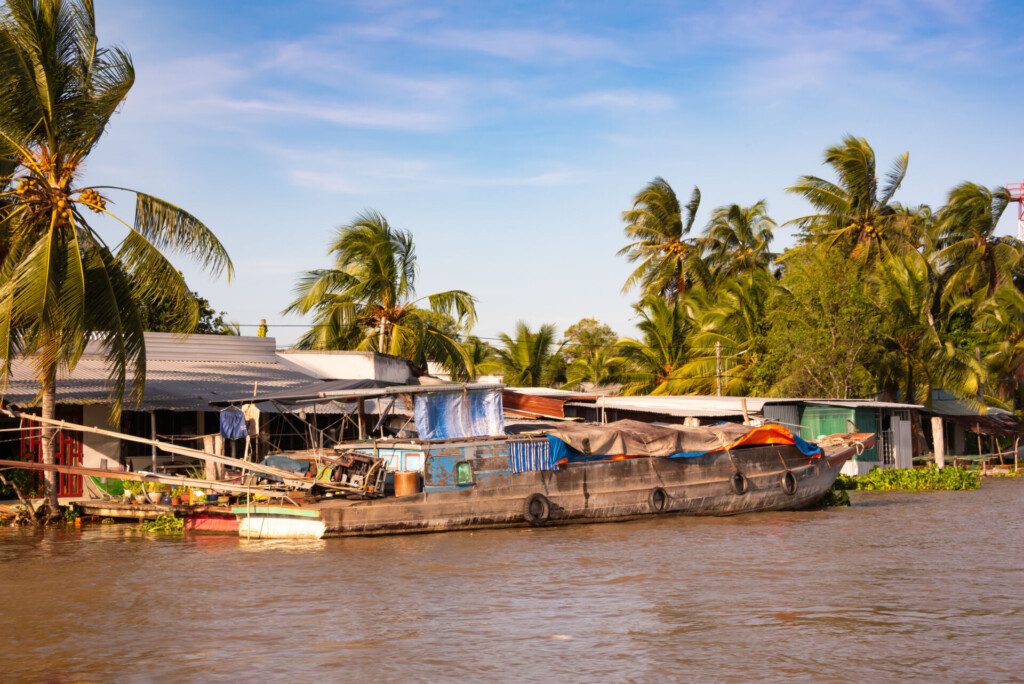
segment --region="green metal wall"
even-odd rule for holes
[[[800,420],[801,426],[801,436],[805,439],[814,441],[821,437],[833,434],[846,433],[850,431],[849,421],[853,423],[858,431],[865,432],[877,432],[875,409],[865,408],[850,408],[812,404],[804,406]],[[872,448],[853,460],[864,461],[878,461],[877,450]]]

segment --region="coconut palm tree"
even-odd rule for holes
[[[897,206],[891,202],[905,177],[909,161],[909,152],[898,156],[880,186],[876,168],[875,153],[866,139],[848,135],[843,140],[843,144],[827,148],[823,162],[832,168],[838,178],[836,183],[814,176],[802,176],[796,184],[786,189],[805,198],[819,212],[789,221],[802,227],[805,241],[814,242],[821,241],[831,247],[839,247],[852,256],[873,261],[915,244],[917,236],[909,232],[914,224],[896,220]]]
[[[930,403],[932,389],[943,389],[963,398],[976,396],[984,373],[980,363],[965,350],[959,349],[940,335],[934,314],[938,296],[938,278],[933,264],[922,253],[912,250],[902,254],[889,256],[875,274],[878,307],[882,323],[878,335],[884,349],[877,368],[881,387],[907,401]]]
[[[614,346],[606,346],[593,349],[576,357],[566,368],[566,383],[562,386],[566,389],[582,389],[584,385],[595,386],[606,386],[618,384],[620,380],[620,374],[624,361]]]
[[[84,164],[135,81],[130,55],[121,49],[99,47],[91,0],[8,0],[0,15],[0,151],[5,191],[0,209],[3,243],[0,265],[0,350],[5,383],[15,356],[30,356],[39,382],[43,418],[55,416],[58,371],[74,369],[88,341],[98,341],[108,357],[115,418],[127,391],[134,400],[142,397],[145,374],[145,345],[139,311],[140,303],[168,304],[176,314],[176,331],[191,332],[198,320],[198,305],[181,274],[163,252],[189,257],[210,273],[232,275],[232,264],[222,244],[203,223],[183,209],[148,194],[109,186],[87,185],[83,182]],[[105,193],[111,190],[135,193],[135,219],[131,224],[110,212]],[[123,237],[98,231],[90,214],[107,216],[123,229]],[[53,463],[53,428],[42,426],[42,461]],[[56,476],[46,477],[47,500],[56,509]]]
[[[995,236],[995,230],[1010,200],[1009,193],[1002,187],[991,189],[966,181],[950,191],[947,204],[939,213],[940,246],[939,258],[950,272],[944,293],[947,297],[977,293],[986,297],[991,295],[1002,285],[1012,281],[1013,274],[1022,257],[1020,244],[1015,238]]]
[[[736,204],[720,207],[715,210],[700,242],[704,250],[704,259],[715,283],[740,275],[769,268],[773,256],[769,250],[776,224],[767,213],[767,205],[764,199],[746,207]]]
[[[476,336],[470,335],[464,340],[463,345],[467,358],[466,375],[465,380],[475,380],[482,375],[496,374],[502,372],[503,368],[495,348],[489,343]]]
[[[540,387],[548,387],[564,380],[564,363],[559,353],[559,348],[556,343],[557,331],[553,324],[543,324],[534,332],[524,321],[517,321],[513,337],[503,332],[498,336],[502,345],[495,350],[503,368],[505,384],[513,386]]]
[[[696,240],[688,237],[695,220],[701,197],[699,189],[695,187],[687,204],[682,207],[672,187],[661,177],[653,180],[634,197],[632,209],[623,213],[622,218],[626,222],[625,233],[630,242],[617,253],[632,263],[640,263],[627,279],[623,287],[623,293],[636,286],[640,287],[642,295],[655,294],[665,297],[673,305],[692,287],[704,283],[707,277]]]
[[[307,271],[295,285],[295,299],[283,313],[313,314],[313,327],[298,340],[297,347],[313,349],[355,349],[376,351],[404,357],[423,367],[426,361],[438,361],[454,373],[466,373],[467,356],[458,339],[458,331],[471,327],[476,321],[475,299],[464,290],[449,290],[417,298],[414,285],[418,271],[412,233],[393,228],[379,212],[369,211],[357,216],[352,223],[339,227],[328,249],[335,261],[331,268]]]
[[[1018,410],[1024,407],[1024,293],[1012,285],[1006,285],[998,289],[980,311],[976,324],[983,337],[984,360],[990,372],[990,378],[994,379],[994,398],[1003,402],[1012,402]]]
[[[621,379],[624,383],[623,393],[629,395],[652,394],[668,394],[672,390],[671,383],[673,375],[688,359],[689,349],[687,338],[691,330],[691,324],[681,304],[671,305],[658,295],[648,295],[633,307],[640,320],[638,324],[642,339],[623,339],[617,345],[618,354],[622,359]]]
[[[764,269],[757,269],[726,281],[712,293],[694,294],[685,301],[687,311],[696,328],[690,339],[693,357],[671,377],[673,387],[687,393],[712,394],[717,391],[719,361],[722,368],[722,392],[726,395],[744,395],[750,392],[753,373],[764,355],[769,324],[768,305],[775,283],[770,273]]]

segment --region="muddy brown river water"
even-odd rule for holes
[[[229,537],[151,538],[127,526],[98,525],[39,533],[0,530],[0,681],[324,681],[381,680],[678,681],[823,680],[1024,681],[1024,481],[997,480],[974,492],[902,494],[853,493],[853,508],[813,512],[761,514],[719,519],[671,517],[615,524],[308,542],[249,542]]]

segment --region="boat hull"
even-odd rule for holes
[[[816,458],[806,456],[793,446],[765,446],[708,454],[694,458],[642,458],[573,464],[554,471],[537,471],[503,475],[488,482],[407,496],[358,501],[328,500],[289,509],[282,507],[256,507],[248,512],[249,522],[241,524],[253,533],[270,537],[282,524],[256,522],[289,515],[288,510],[307,517],[312,511],[323,524],[322,536],[360,536],[491,528],[557,525],[611,521],[670,514],[725,516],[759,511],[796,510],[816,505],[831,487],[842,466],[854,451],[853,445]],[[316,532],[308,523],[304,529]]]

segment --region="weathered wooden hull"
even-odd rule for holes
[[[802,509],[816,504],[831,487],[844,462],[855,452],[853,446],[836,449],[819,458],[810,458],[791,446],[762,446],[681,459],[643,458],[573,464],[558,470],[505,474],[481,484],[402,497],[358,501],[329,499],[292,510],[307,517],[312,510],[323,523],[323,536],[357,536],[611,521],[666,514],[711,515],[720,516],[761,511]],[[256,518],[290,518],[287,507],[255,507],[246,513],[250,520],[242,523],[252,536],[271,536],[276,523],[256,522]]]

